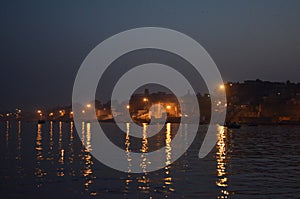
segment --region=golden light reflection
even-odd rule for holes
[[[229,194],[229,193],[226,189],[226,188],[228,185],[227,181],[228,181],[227,177],[226,176],[226,163],[227,159],[226,148],[226,141],[227,129],[223,126],[219,126],[218,129],[218,134],[217,149],[218,151],[216,152],[217,168],[217,172],[218,178],[216,182],[216,185],[221,188],[221,192],[220,196],[217,197],[220,198],[228,198]]]
[[[41,124],[38,124],[38,128],[36,140],[36,149],[38,153],[36,154],[38,154],[37,158],[38,160],[42,160],[43,159],[42,152],[43,148],[42,147],[42,134],[41,130],[42,126]]]
[[[70,123],[70,140],[73,140],[74,139],[73,132],[74,124],[72,120]]]
[[[63,134],[62,127],[62,123],[60,120],[59,125],[59,137],[58,144],[59,158],[58,162],[60,166],[57,170],[57,176],[62,177],[65,175],[64,168],[64,163],[65,165],[64,158],[64,150],[62,146],[63,136],[62,138]]]
[[[142,161],[141,167],[142,167],[144,172],[147,172],[146,168],[147,166],[147,159],[146,154],[148,151],[148,146],[147,131],[147,124],[145,123],[143,123],[143,131],[142,146],[141,150],[140,150],[142,153],[141,157]]]
[[[130,183],[133,181],[131,175],[131,168],[132,164],[131,163],[132,159],[131,156],[130,143],[131,145],[130,140],[130,123],[126,123],[126,131],[125,144],[125,148],[127,159],[128,165],[127,178],[125,178],[125,193],[128,193],[130,188]]]
[[[86,152],[90,152],[92,150],[91,145],[91,123],[87,123],[86,127],[87,131],[86,136],[86,146],[85,144],[86,148]]]
[[[36,148],[35,148],[37,152],[36,157],[37,162],[36,163],[36,170],[34,174],[35,174],[37,182],[37,187],[41,187],[43,184],[44,178],[47,174],[47,172],[42,169],[41,166],[42,162],[44,159],[42,151],[43,151],[42,142],[42,124],[38,124],[38,129],[36,139]]]
[[[166,146],[165,148],[166,158],[166,166],[170,164],[171,164],[171,149],[172,151],[171,144],[171,124],[169,123],[167,123],[166,128],[166,138],[165,142]]]
[[[142,148],[139,150],[142,152],[141,155],[141,163],[140,165],[143,170],[144,174],[138,179],[138,183],[140,183],[139,187],[138,185],[139,190],[144,191],[142,192],[148,193],[150,188],[149,184],[150,180],[148,177],[147,168],[147,164],[151,164],[150,163],[147,159],[148,146],[147,131],[147,124],[145,123],[143,123],[143,133],[142,144]]]
[[[92,174],[93,174],[92,167],[93,163],[92,161],[92,157],[90,154],[91,149],[92,151],[91,140],[91,123],[86,123],[86,136],[84,140],[83,138],[83,141],[86,140],[85,147],[85,151],[84,149],[85,154],[84,157],[85,163],[83,171],[83,175],[86,179],[85,183],[84,184],[85,190],[88,190],[93,181],[93,177],[94,178]]]
[[[126,123],[126,130],[125,145],[125,149],[127,157],[128,165],[128,173],[132,172],[131,171],[131,160],[132,162],[130,151],[131,153],[130,146],[130,123]]]
[[[170,166],[172,157],[171,136],[171,123],[167,123],[166,126],[166,131],[165,148],[166,161],[165,164],[165,171],[164,184],[163,188],[167,190],[168,193],[170,191],[173,192],[176,190],[170,186],[173,184],[173,180],[171,175],[170,172]]]
[[[73,167],[74,160],[75,154],[74,155],[73,140],[74,140],[73,129],[74,124],[72,120],[70,123],[70,135],[69,142],[70,140],[68,147],[69,145],[68,149],[69,147],[69,159],[70,171],[70,175],[72,176],[76,176],[76,172]]]
[[[83,145],[84,145],[84,142],[85,138],[84,140],[85,134],[85,122],[82,122],[81,136],[81,140]]]
[[[49,129],[50,127],[49,134],[49,147],[48,156],[47,160],[50,160],[52,165],[54,163],[53,160],[54,160],[53,147],[54,142],[53,139],[53,121],[50,121],[50,125]]]

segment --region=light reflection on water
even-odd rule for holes
[[[92,168],[93,163],[92,161],[92,157],[90,154],[91,149],[92,151],[91,142],[91,125],[90,123],[86,123],[86,129],[85,138],[82,140],[85,140],[84,147],[85,145],[84,155],[84,159],[85,163],[84,164],[83,175],[85,178],[85,182],[84,184],[86,192],[88,190],[89,190],[90,185],[93,183],[93,177],[94,179]],[[82,123],[82,125],[85,125],[85,123]]]
[[[41,164],[42,164],[43,159],[44,159],[43,155],[42,138],[42,124],[38,124],[38,129],[36,135],[36,148],[35,146],[36,152],[36,170],[34,174],[35,174],[36,178],[37,187],[39,187],[43,185],[44,178],[47,174],[43,169]]]
[[[58,147],[59,157],[58,161],[57,176],[62,177],[65,175],[65,170],[64,172],[65,167],[64,154],[64,150],[62,145],[63,143],[63,134],[62,127],[62,123],[60,120],[59,125],[59,132]]]
[[[241,194],[246,198],[254,198],[258,195],[269,198],[298,198],[297,191],[299,187],[297,183],[300,178],[298,145],[300,137],[300,127],[281,128],[269,127],[259,127],[249,128],[233,131],[220,126],[217,133],[218,139],[215,149],[208,157],[202,160],[196,159],[201,141],[197,140],[195,145],[179,160],[170,165],[173,150],[171,146],[174,124],[166,124],[164,133],[158,138],[164,140],[165,150],[165,156],[160,160],[165,162],[165,167],[159,171],[148,173],[147,167],[150,163],[147,157],[150,147],[150,141],[147,135],[148,126],[144,123],[140,149],[141,167],[145,170],[143,174],[131,174],[131,158],[132,148],[134,143],[130,135],[131,129],[131,124],[126,122],[126,132],[119,139],[123,139],[124,153],[128,161],[128,172],[124,173],[112,170],[101,164],[91,156],[93,133],[92,125],[87,122],[82,122],[81,135],[81,141],[75,130],[73,122],[68,123],[58,122],[51,122],[44,124],[37,124],[20,122],[6,121],[2,127],[0,156],[5,161],[1,165],[1,186],[0,193],[15,198],[23,198],[24,194],[29,197],[33,197],[39,195],[52,198],[61,194],[66,194],[71,197],[80,198],[96,197],[103,198],[231,198],[240,198]],[[185,124],[183,128],[182,147],[186,144],[185,140],[188,135],[189,124]],[[281,137],[283,129],[289,133]]]
[[[125,150],[127,158],[128,164],[127,177],[124,179],[125,183],[125,187],[124,194],[126,197],[130,190],[130,185],[132,182],[131,169],[132,163],[131,165],[132,158],[131,160],[130,139],[130,123],[126,123],[126,129],[125,146]]]
[[[217,150],[216,154],[217,166],[217,172],[218,178],[216,182],[216,185],[221,188],[221,192],[220,196],[217,197],[219,198],[228,198],[229,193],[226,188],[227,188],[228,185],[227,180],[226,166],[227,162],[227,155],[226,136],[227,130],[225,127],[221,126],[219,126],[218,131],[218,140],[216,146]]]

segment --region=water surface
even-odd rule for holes
[[[300,198],[300,127],[286,126],[266,126],[250,127],[244,126],[240,129],[230,130],[219,128],[217,145],[205,159],[198,159],[198,153],[206,127],[201,125],[197,138],[187,152],[173,164],[169,165],[172,158],[171,140],[177,127],[175,124],[167,124],[161,134],[152,142],[146,138],[139,140],[130,139],[130,124],[125,124],[128,131],[120,134],[112,124],[105,124],[107,129],[111,129],[109,137],[111,137],[115,144],[124,149],[124,154],[127,158],[130,172],[130,152],[139,150],[141,157],[147,160],[143,153],[149,151],[154,147],[166,146],[165,155],[161,160],[166,163],[165,168],[148,174],[146,166],[144,174],[123,173],[112,169],[102,164],[91,156],[89,152],[93,149],[91,142],[93,138],[93,130],[89,123],[83,123],[79,133],[83,134],[81,140],[78,136],[73,124],[59,122],[42,124],[8,121],[1,121],[0,126],[0,156],[1,160],[0,169],[0,194],[6,198],[55,198],[88,198],[92,197],[99,198],[247,198]],[[188,137],[188,124],[183,129]],[[186,144],[182,136],[182,145]]]

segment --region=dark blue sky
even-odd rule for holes
[[[36,108],[61,104],[70,104],[73,84],[77,71],[86,55],[99,43],[114,34],[128,29],[147,26],[156,26],[174,29],[189,35],[205,47],[216,63],[225,81],[239,81],[259,78],[264,80],[279,81],[289,80],[300,83],[300,1],[280,0],[256,1],[142,1],[110,1],[51,1],[47,2],[35,1],[2,1],[0,7],[1,42],[0,49],[0,59],[1,69],[0,82],[1,88],[0,111],[16,107],[27,108]]]

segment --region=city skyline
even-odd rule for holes
[[[115,119],[120,122],[144,122],[157,121],[164,118],[167,122],[178,123],[179,121],[190,122],[195,120],[197,116],[195,112],[196,107],[192,95],[189,90],[184,96],[175,96],[169,89],[153,90],[146,86],[140,88],[133,93],[128,101],[100,101],[96,99],[95,101],[88,101],[83,104],[75,103],[74,108],[70,105],[59,105],[49,108],[42,108],[28,112],[24,111],[20,109],[16,109],[11,112],[0,112],[0,119],[9,120],[35,121],[39,120],[46,121],[61,121],[68,122],[73,121],[73,116],[77,116],[84,121],[88,121],[93,118],[101,122],[114,122]],[[300,116],[298,111],[300,107],[300,83],[293,83],[289,81],[283,83],[258,80],[249,80],[242,82],[229,82],[219,85],[214,94],[204,93],[196,93],[197,100],[201,113],[200,123],[205,124],[209,123],[212,112],[227,112],[226,122],[235,122],[243,124],[255,125],[260,124],[289,124],[300,125]],[[221,91],[225,91],[227,96],[226,101],[218,100],[213,101],[213,95],[218,95]],[[215,109],[211,108],[215,103]]]
[[[22,110],[20,111],[29,113],[31,112],[35,113],[37,111],[42,109],[45,110],[62,107],[70,107],[71,109],[71,101],[68,102],[64,104],[63,103],[59,104],[48,105],[42,102],[41,102],[37,104],[31,104],[28,106],[23,106],[19,104],[11,105],[10,107],[8,106],[4,106],[0,107],[0,113],[5,113],[17,111]],[[151,94],[163,92],[169,94],[174,94],[170,90],[166,88],[159,85],[154,84],[152,85],[144,85],[137,89],[134,93],[134,95],[139,94],[143,94],[144,90],[145,89],[149,90]],[[236,81],[232,81],[224,82],[224,85],[231,83],[238,84],[242,84],[246,82],[257,81],[265,82],[273,84],[286,84],[290,83],[291,84],[300,85],[300,81],[298,82],[292,82],[289,80],[277,82],[268,81],[259,79],[251,79],[253,80]],[[204,89],[195,91],[195,94],[204,96],[208,94],[209,95],[210,93],[206,90],[208,89],[202,88]],[[104,104],[109,102],[112,100],[109,98],[105,99],[101,99],[96,97],[96,99],[95,100]],[[119,99],[116,103],[122,104],[129,99]],[[186,90],[180,97],[182,97],[190,93],[190,90]],[[92,102],[86,102],[89,104]]]

